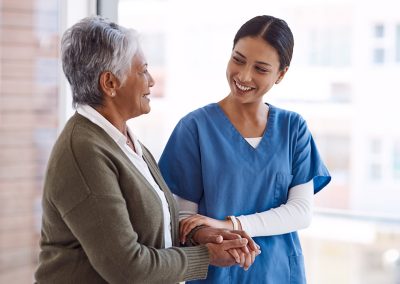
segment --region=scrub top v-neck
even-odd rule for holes
[[[219,105],[214,103],[194,111],[182,118],[173,131],[159,162],[162,174],[172,192],[185,199],[195,202],[199,205],[199,213],[216,219],[222,219],[230,215],[240,216],[268,210],[286,203],[289,188],[313,180],[315,194],[330,182],[330,175],[319,155],[313,139],[303,118],[296,113],[270,105],[266,128],[258,146],[254,149],[232,124]],[[210,266],[207,279],[198,283],[305,283],[303,259],[300,245],[296,231],[282,235],[253,238],[261,247],[262,252],[247,272],[239,267],[222,268]]]

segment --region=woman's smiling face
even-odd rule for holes
[[[154,86],[154,81],[147,69],[147,62],[140,48],[133,58],[132,61],[131,69],[124,83],[117,91],[118,96],[114,99],[118,100],[118,107],[127,119],[139,116],[150,112],[150,99],[147,97],[150,93],[150,87]]]
[[[280,66],[279,55],[275,48],[259,37],[252,37],[248,36],[240,39],[235,45],[230,59],[228,63],[226,74],[231,91],[230,95],[244,103],[249,103],[258,102],[262,99],[263,95],[269,91],[275,83],[281,80],[288,69],[280,70]]]

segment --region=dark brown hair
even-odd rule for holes
[[[283,70],[284,68],[289,66],[292,58],[294,43],[293,35],[289,27],[285,21],[281,19],[266,15],[257,16],[249,20],[240,27],[235,36],[233,43],[233,47],[235,47],[236,43],[242,38],[250,36],[251,37],[259,37],[265,40],[269,44],[276,49],[277,53],[278,52],[280,64],[280,70]]]

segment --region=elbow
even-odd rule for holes
[[[301,222],[299,222],[300,226],[299,230],[300,229],[304,229],[308,228],[311,224],[313,215],[311,209],[310,211],[304,212]]]
[[[307,228],[311,225],[312,219],[312,215],[310,211],[309,215],[308,213],[306,217],[305,217],[303,229]]]

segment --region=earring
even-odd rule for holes
[[[115,91],[112,91],[111,93],[111,97],[115,97],[116,95]]]

